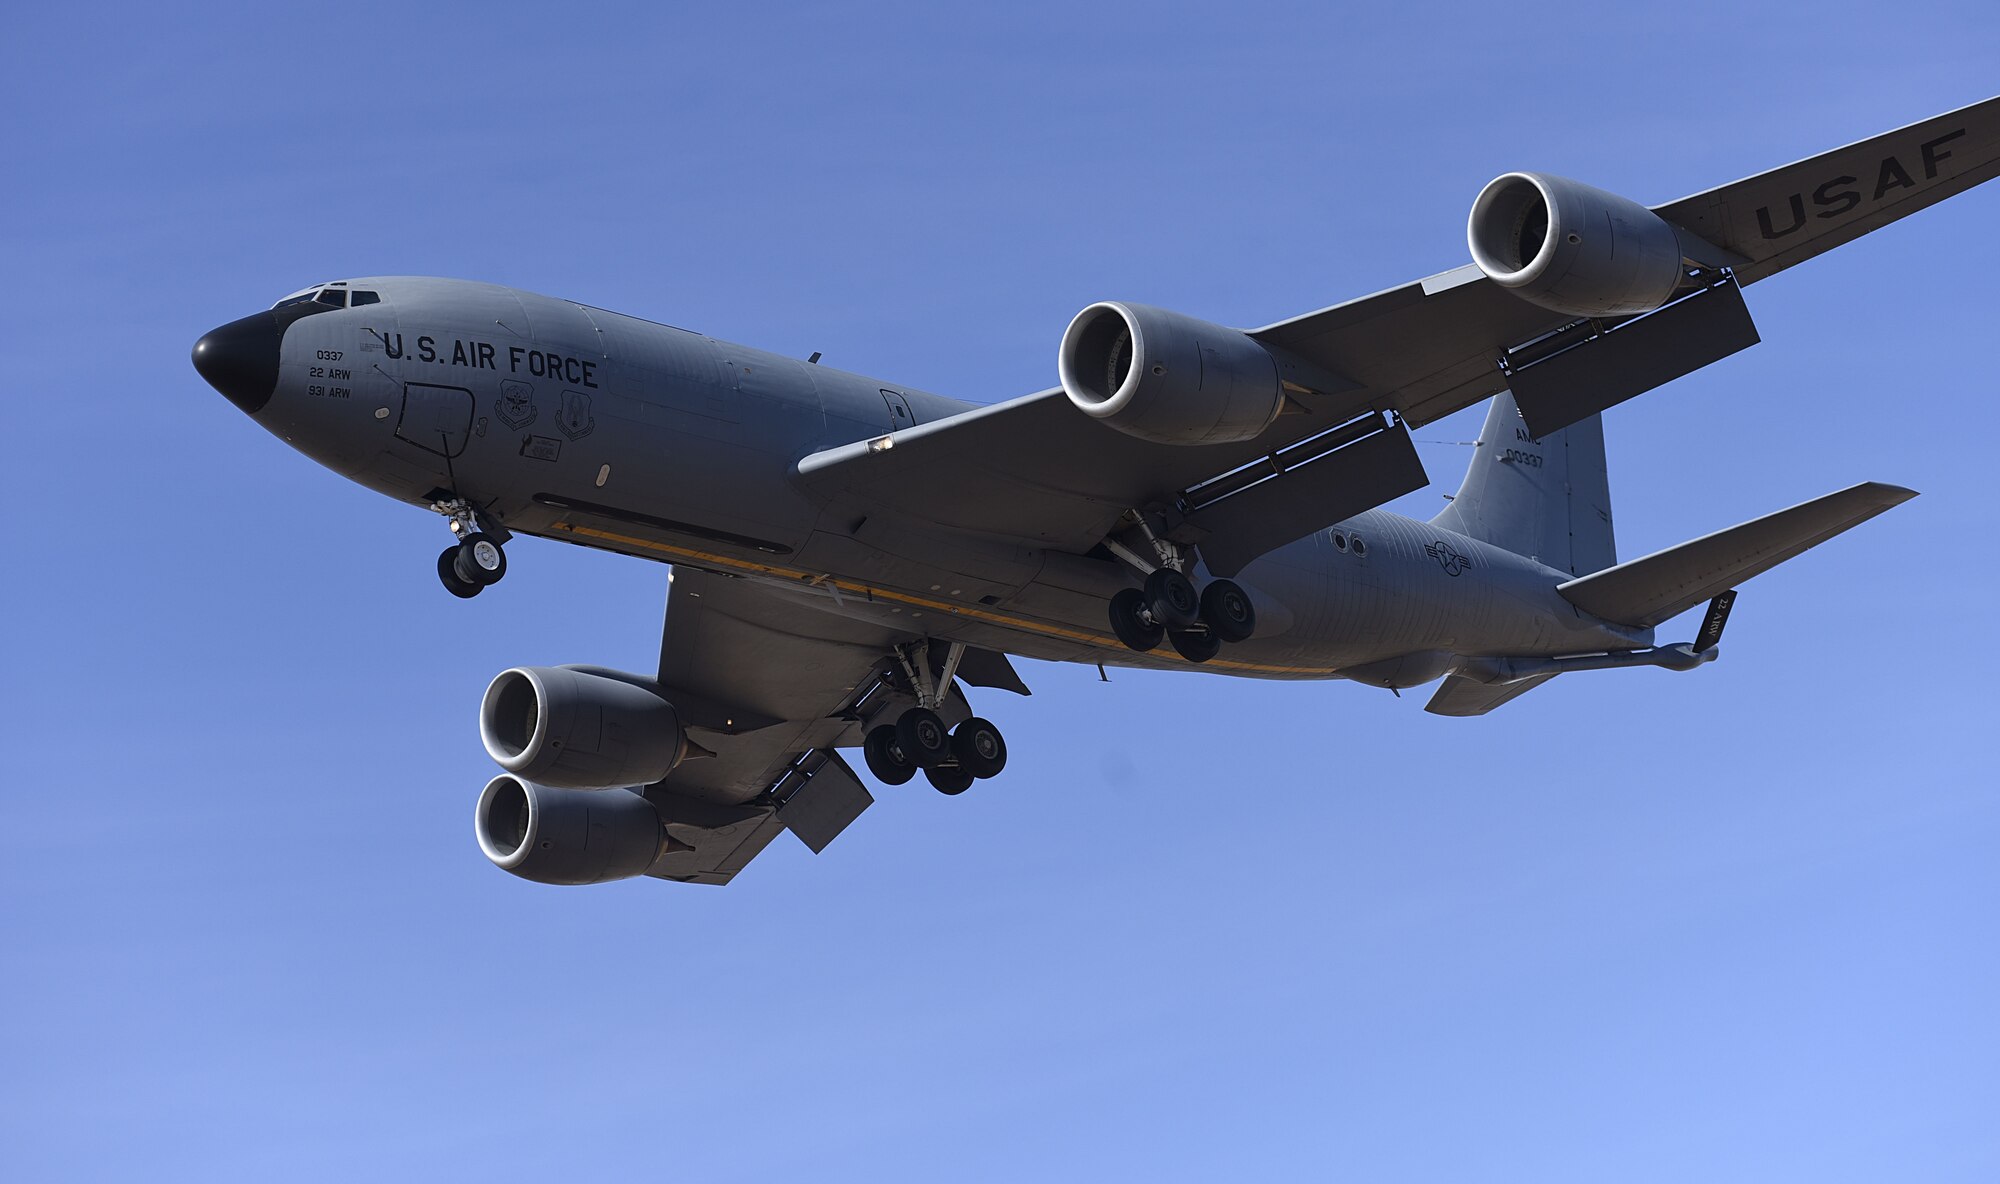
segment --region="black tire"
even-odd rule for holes
[[[503,547],[484,533],[472,533],[461,540],[456,549],[454,564],[457,575],[462,581],[481,586],[491,586],[505,576],[506,560]]]
[[[1224,643],[1235,643],[1247,640],[1254,634],[1256,623],[1255,608],[1240,586],[1229,580],[1214,580],[1202,592],[1200,617],[1212,634]]]
[[[905,711],[894,724],[897,742],[903,753],[918,766],[928,770],[949,760],[951,756],[950,734],[942,720],[933,710],[917,707]]]
[[[1168,640],[1173,649],[1191,663],[1203,663],[1213,658],[1220,652],[1222,641],[1211,632],[1174,630],[1168,633]]]
[[[1147,652],[1157,647],[1165,637],[1165,630],[1144,617],[1146,599],[1144,593],[1137,589],[1127,588],[1114,595],[1109,604],[1109,618],[1113,632],[1126,647],[1137,652]]]
[[[1196,623],[1200,612],[1201,602],[1193,584],[1182,574],[1170,568],[1157,568],[1146,578],[1144,586],[1146,605],[1155,622],[1169,630],[1184,629]]]
[[[437,568],[439,578],[444,587],[456,597],[467,599],[477,596],[482,589],[481,585],[468,583],[460,578],[456,570],[456,561],[459,551],[457,545],[445,549],[439,556]]]
[[[964,792],[974,783],[974,777],[970,772],[955,766],[926,768],[924,772],[931,785],[940,792],[947,795],[956,795]]]
[[[917,766],[904,755],[896,739],[896,727],[884,723],[870,730],[864,741],[864,759],[871,773],[885,785],[898,786],[909,782],[917,773]]]
[[[1000,731],[989,721],[975,717],[961,723],[952,733],[952,748],[959,767],[978,779],[993,778],[1004,769],[1007,758],[1007,749]]]

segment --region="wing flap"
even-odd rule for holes
[[[1511,370],[1507,380],[1523,420],[1534,437],[1543,437],[1757,343],[1759,337],[1737,284],[1725,279],[1699,289],[1658,310],[1599,333],[1589,326],[1576,326],[1577,344]]]
[[[1405,427],[1399,425],[1361,438],[1338,449],[1275,473],[1266,479],[1192,512],[1187,521],[1206,533],[1200,545],[1203,559],[1214,574],[1231,578],[1254,558],[1327,524],[1337,522],[1423,486],[1428,480]]]
[[[831,749],[814,749],[792,767],[775,792],[783,801],[777,808],[778,819],[817,855],[875,801],[845,760]]]
[[[1871,481],[1558,585],[1557,592],[1579,608],[1605,620],[1638,627],[1655,626],[1911,498],[1916,491]]]

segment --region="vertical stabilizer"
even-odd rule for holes
[[[1611,566],[1616,562],[1605,449],[1600,416],[1593,416],[1536,440],[1530,436],[1510,392],[1504,391],[1493,399],[1464,482],[1451,504],[1431,521],[1435,525],[1531,558],[1547,566],[1581,577]]]

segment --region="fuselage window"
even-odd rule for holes
[[[333,289],[327,289],[319,292],[315,298],[317,302],[339,308],[346,306],[346,292]]]
[[[377,292],[362,290],[357,290],[351,293],[350,301],[352,306],[372,305],[380,302],[380,298]]]
[[[274,309],[281,309],[313,300],[313,295],[309,293],[284,299],[273,306]]]
[[[1346,536],[1341,532],[1337,530],[1331,533],[1331,538],[1333,543],[1337,550],[1344,552],[1348,549],[1348,541]]]

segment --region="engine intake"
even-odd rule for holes
[[[1103,301],[1086,308],[1075,317],[1063,336],[1058,356],[1061,385],[1075,407],[1125,433],[1162,444],[1197,445],[1246,441],[1264,432],[1284,406],[1284,393],[1275,359],[1246,334],[1158,308]]]
[[[477,803],[474,828],[481,850],[495,865],[522,878],[546,884],[579,885],[629,878],[643,874],[666,851],[669,841],[660,815],[644,797],[627,789],[579,790],[540,785],[503,773],[488,782]]]
[[[1474,262],[1488,278],[1536,305],[1574,316],[1615,316],[1650,312],[1667,303],[1683,280],[1685,264],[1676,229],[1649,209],[1622,197],[1561,177],[1515,171],[1491,181],[1477,196],[1468,221],[1468,240]]]
[[[666,777],[685,752],[685,736],[674,708],[642,677],[593,667],[514,667],[496,676],[485,693],[480,712],[480,736],[489,755],[507,771],[548,786],[591,789],[650,784]]]

